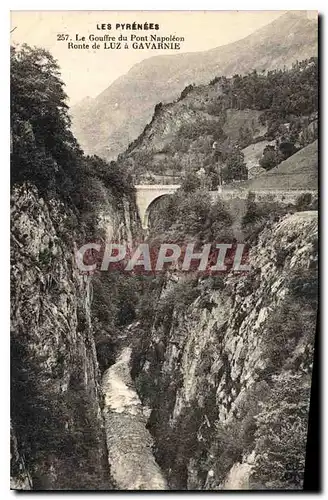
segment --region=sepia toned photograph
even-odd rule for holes
[[[317,476],[320,465],[312,427],[318,428],[318,409],[315,405],[318,322],[318,135],[319,112],[318,11],[11,11],[10,42],[10,259],[11,312],[10,351],[10,489],[21,491],[288,491],[319,490]]]

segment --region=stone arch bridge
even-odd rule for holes
[[[176,184],[167,185],[163,184],[158,185],[152,184],[147,185],[135,185],[136,193],[136,200],[140,218],[142,225],[143,229],[148,229],[149,214],[154,203],[158,199],[164,196],[173,194],[176,190],[180,188],[180,185]]]
[[[154,185],[149,184],[147,185],[136,185],[136,200],[140,218],[143,229],[148,229],[149,215],[151,210],[154,205],[156,200],[164,196],[171,195],[181,187],[177,184],[165,185],[166,184]],[[257,190],[251,190],[257,201],[269,200],[278,202],[284,204],[295,203],[298,197],[303,194],[308,193],[315,197],[317,196],[317,191],[309,190],[292,190],[270,189],[261,189]],[[228,202],[234,199],[243,200],[245,204],[249,192],[247,188],[241,189],[237,187],[233,188],[229,187],[218,188],[218,191],[210,191],[209,193],[213,202],[218,198]]]

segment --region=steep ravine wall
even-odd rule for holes
[[[111,489],[105,437],[101,407],[100,371],[98,365],[91,316],[92,288],[91,276],[82,276],[75,263],[74,254],[75,242],[83,240],[76,214],[59,201],[42,199],[34,186],[26,184],[13,188],[12,197],[11,230],[12,235],[11,250],[11,305],[12,427],[12,488],[24,489]],[[132,228],[126,228],[126,219],[130,220],[129,206],[125,204],[124,208],[113,218],[109,232],[119,239],[128,238]],[[104,219],[108,222],[109,214],[104,214]]]
[[[23,185],[12,190],[12,304],[12,487],[19,489],[206,489],[233,489],[276,488],[288,484],[275,470],[270,432],[272,421],[267,415],[276,415],[293,430],[295,410],[302,411],[296,435],[299,445],[289,444],[290,436],[285,437],[283,455],[292,462],[294,446],[303,468],[315,319],[315,292],[317,245],[317,213],[313,211],[287,215],[273,224],[268,222],[250,251],[251,272],[243,275],[227,274],[213,281],[208,279],[197,299],[186,308],[154,319],[150,332],[139,322],[135,322],[116,343],[113,359],[100,378],[92,319],[92,278],[80,274],[74,263],[74,242],[82,238],[71,229],[75,215],[58,201],[44,201],[33,186]],[[131,241],[137,221],[131,202],[125,199],[120,210],[107,210],[102,219],[108,236],[118,241]],[[174,286],[169,284],[163,294]]]
[[[155,440],[155,456],[167,478],[170,489],[257,489],[302,488],[312,358],[316,316],[317,211],[288,214],[273,225],[267,225],[250,251],[251,272],[244,275],[230,274],[217,281],[217,286],[209,287],[184,311],[154,321],[151,344],[144,356],[144,362],[135,380],[143,403],[153,409],[147,425]],[[292,479],[288,466],[298,462],[296,479]],[[276,437],[282,448],[276,449],[272,436]],[[159,345],[162,354],[158,358]],[[294,435],[297,443],[292,442]]]

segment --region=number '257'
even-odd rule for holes
[[[57,41],[67,41],[69,37],[69,35],[67,34],[57,34]]]

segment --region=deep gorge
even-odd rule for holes
[[[74,238],[61,228],[64,218],[69,215],[60,204],[44,201],[32,186],[14,189],[12,222],[13,246],[13,361],[17,376],[14,381],[15,401],[20,401],[20,407],[13,410],[13,428],[19,442],[23,438],[23,457],[35,488],[67,488],[65,473],[78,463],[84,468],[69,479],[70,487],[136,489],[213,489],[229,487],[264,487],[272,474],[256,479],[257,463],[263,463],[265,447],[257,433],[271,424],[265,421],[265,408],[275,404],[274,410],[284,419],[290,403],[299,406],[305,417],[309,396],[316,309],[316,250],[317,212],[313,210],[286,214],[265,223],[250,254],[252,269],[246,276],[230,273],[214,277],[191,276],[187,278],[111,275],[81,276],[75,267],[73,253]],[[122,204],[121,218],[113,219],[109,211],[100,218],[107,234],[116,241],[130,238],[138,230],[137,215],[124,212],[124,206],[133,208],[133,200]],[[133,464],[125,463],[124,440],[136,443],[136,461],[141,463],[142,473],[138,475]],[[108,384],[114,369],[119,371],[129,395],[120,392],[120,386]],[[301,448],[305,445],[307,423],[304,419],[299,444]],[[147,466],[157,468],[160,480],[156,483],[152,469],[147,480]],[[273,404],[267,395],[278,392],[281,398]],[[32,430],[38,424],[38,437]],[[17,481],[22,481],[20,468]],[[134,227],[128,226],[135,219]]]
[[[271,466],[270,452],[279,457],[279,468],[304,454],[316,314],[317,212],[312,210],[283,214],[263,224],[250,251],[251,271],[244,276],[230,272],[219,276],[176,278],[168,276],[112,276],[108,273],[82,277],[75,267],[73,253],[74,238],[60,228],[68,214],[59,204],[44,201],[32,186],[14,190],[12,223],[13,335],[14,401],[21,405],[13,410],[13,431],[24,452],[17,454],[16,481],[27,481],[18,460],[23,459],[35,489],[93,488],[146,489],[176,489],[267,488],[271,481],[278,487],[285,483]],[[136,214],[127,215],[122,209],[122,219],[111,220],[110,213],[101,217],[108,233],[116,242],[139,230]],[[282,435],[301,418],[302,427],[296,426],[298,443],[296,447],[289,433],[279,455],[269,437],[274,422],[265,416],[271,411],[287,424],[276,432]],[[291,487],[301,486],[303,456],[296,478],[290,480]],[[135,460],[142,467],[139,475],[133,461],[133,443],[136,443]],[[123,378],[116,385],[110,382],[113,373]],[[297,408],[296,414],[289,415],[289,407]],[[136,221],[133,228],[126,226],[131,219]]]

